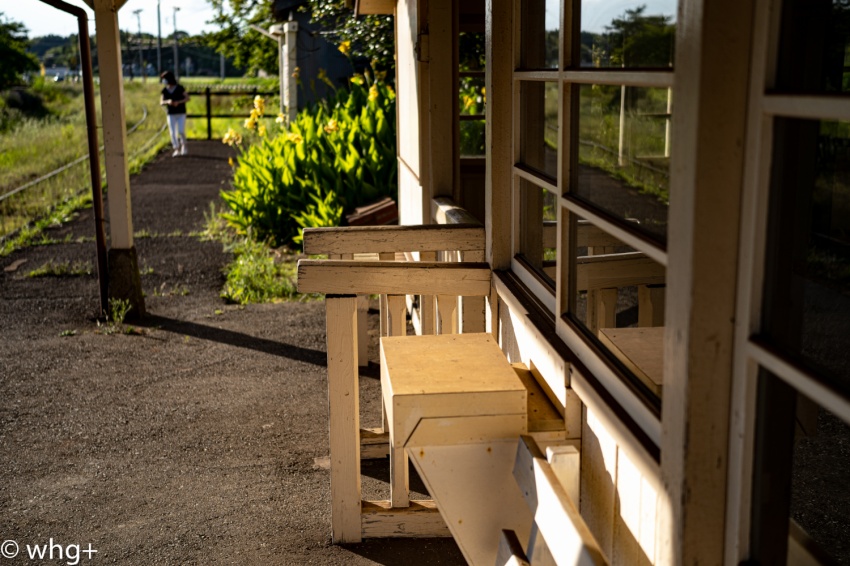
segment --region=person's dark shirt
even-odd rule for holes
[[[179,84],[174,87],[173,91],[169,91],[169,87],[167,86],[162,89],[162,96],[164,100],[181,100],[185,98],[185,89]],[[166,106],[168,114],[186,114],[186,103],[182,103],[175,106],[170,105]]]

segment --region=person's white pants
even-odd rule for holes
[[[186,127],[186,114],[167,114],[167,121],[170,133],[172,147],[176,150],[181,149],[181,144],[185,143],[186,137],[185,129]]]

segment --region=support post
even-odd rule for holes
[[[326,299],[330,442],[332,514],[332,538],[334,543],[361,542],[361,493],[359,415],[359,379],[357,357],[357,296],[328,295]]]
[[[212,118],[211,107],[211,91],[210,87],[206,87],[205,91],[206,107],[207,131],[207,140],[212,140],[212,133],[211,122]]]
[[[298,109],[297,88],[297,78],[294,73],[297,67],[297,50],[296,45],[297,41],[298,23],[294,21],[288,21],[283,25],[284,41],[282,54],[284,74],[282,78],[286,87],[280,95],[285,98],[283,104],[285,108],[284,112],[288,117],[289,123],[293,123],[296,118]]]
[[[142,317],[145,312],[136,252],[133,240],[133,233],[124,108],[123,83],[117,12],[118,8],[114,0],[95,0],[94,5],[97,34],[105,161],[108,190],[108,205],[111,247],[108,254],[109,278],[109,294],[111,298],[129,301],[131,306],[130,317]]]

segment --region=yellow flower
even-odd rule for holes
[[[481,89],[482,97],[483,102],[486,103],[486,87],[482,87]]]
[[[466,110],[470,108],[475,102],[475,98],[471,96],[465,95],[463,97],[464,106],[463,109]]]
[[[299,79],[300,75],[300,67],[298,67],[296,66],[293,73],[292,72],[292,77],[296,79]]]
[[[254,106],[254,110],[261,116],[264,114],[265,102],[262,96],[256,95],[253,101]]]
[[[226,133],[221,142],[231,146],[236,145],[240,145],[242,142],[242,136],[231,127]]]
[[[300,143],[304,140],[303,139],[299,134],[290,132],[292,133],[288,133],[286,139],[289,141],[296,143]]]
[[[351,42],[349,41],[343,41],[339,46],[338,48],[340,52],[347,56],[349,53],[351,49]]]
[[[252,111],[252,116],[245,120],[244,125],[245,129],[253,130],[257,125],[257,120],[256,116],[255,116]]]
[[[232,157],[229,157],[228,160],[228,164],[233,168],[235,165],[235,163]]]
[[[368,100],[371,101],[375,101],[379,98],[379,93],[376,85],[372,85],[369,90]]]
[[[324,132],[329,133],[334,132],[339,130],[339,126],[338,122],[334,119],[330,119],[328,123],[324,128]]]
[[[286,123],[287,119],[286,115],[283,113],[279,113],[276,118],[275,122],[280,125],[284,125]]]
[[[362,75],[358,74],[356,74],[351,77],[350,81],[354,84],[361,85],[364,83],[364,79]]]
[[[375,71],[375,76],[376,80],[380,81],[384,81],[386,77],[387,73],[387,71]]]
[[[266,135],[267,129],[266,131],[266,126],[263,124],[259,124],[258,129],[258,133],[260,137],[264,137]]]

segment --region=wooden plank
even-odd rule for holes
[[[460,297],[459,311],[459,332],[463,333],[478,332],[486,332],[486,301],[484,297]],[[460,256],[459,261],[473,262],[484,262],[486,257],[483,249],[480,251],[466,251],[458,253]]]
[[[664,326],[665,306],[665,286],[656,286],[640,285],[638,288],[638,326],[642,327],[659,326]]]
[[[623,242],[611,235],[607,232],[585,220],[579,220],[577,224],[577,238],[576,247],[591,247],[595,248],[600,247],[619,247],[624,246]]]
[[[487,259],[493,269],[506,269],[510,267],[512,254],[511,244],[512,228],[512,174],[514,159],[512,148],[513,136],[513,123],[508,117],[513,116],[513,72],[518,66],[519,50],[514,50],[514,3],[501,0],[485,0],[485,85],[487,94],[485,140],[486,165],[485,176],[485,201],[493,206],[485,206],[486,247]],[[491,302],[491,320],[497,321],[496,303]]]
[[[419,300],[420,334],[425,335],[436,334],[436,323],[437,313],[436,298],[432,293],[428,295],[420,295]],[[419,262],[436,262],[436,251],[422,251],[419,255]]]
[[[368,347],[369,343],[368,336],[368,324],[367,320],[369,299],[367,295],[357,295],[357,316],[358,338],[358,366],[363,367],[368,366]]]
[[[484,236],[484,228],[478,220],[471,214],[448,197],[437,197],[432,199],[431,210],[432,217],[438,225],[461,226],[469,227],[476,226],[480,228],[482,237]],[[429,249],[440,249],[463,250],[465,249],[452,246],[446,247],[436,246]],[[479,248],[466,248],[471,250],[473,249],[484,250],[484,244]]]
[[[565,424],[560,412],[552,403],[530,370],[523,364],[515,362],[512,366],[516,374],[527,390],[527,403],[528,425],[529,434],[537,432],[565,431]]]
[[[357,16],[368,15],[393,15],[396,5],[396,0],[355,0],[355,13]]]
[[[458,325],[458,297],[453,295],[439,295],[436,299],[439,316],[439,334],[458,334],[459,330]]]
[[[617,472],[617,479],[612,551],[612,564],[647,566],[655,563],[655,516],[657,495],[643,479],[639,470],[623,451],[618,453]]]
[[[645,284],[664,284],[666,272],[664,267],[640,253],[580,256],[576,269],[577,290],[581,291],[590,289],[613,288]]]
[[[582,435],[582,452],[580,506],[580,513],[607,556],[611,555],[613,532],[617,449],[617,444],[591,410],[586,407]]]
[[[391,226],[308,228],[304,229],[304,253],[312,255],[321,254],[366,253],[389,253],[409,251],[426,251],[435,250],[484,251],[484,228],[479,224],[471,224],[451,225]]]
[[[360,441],[361,451],[360,456],[361,460],[368,459],[381,459],[389,456],[389,434],[381,428],[361,428],[360,433]]]
[[[578,565],[598,565],[607,564],[605,557],[596,540],[555,475],[551,467],[530,437],[522,436],[518,445],[514,468],[514,477],[534,517],[535,522],[546,541],[548,547],[556,561]]]
[[[387,295],[388,313],[388,336],[405,336],[407,328],[407,311],[404,295]]]
[[[600,340],[627,368],[656,394],[661,397],[663,388],[664,346],[665,327],[630,328],[599,328],[598,335]]]
[[[331,478],[332,516],[332,539],[336,543],[361,541],[360,506],[361,497],[360,476],[359,402],[358,369],[356,355],[357,347],[356,296],[328,297],[326,302],[328,368],[328,384]]]
[[[618,299],[618,292],[617,288],[605,288],[588,290],[587,295],[587,323],[588,329],[595,333],[599,328],[616,328],[616,310]]]
[[[515,532],[511,530],[502,530],[496,557],[496,566],[531,566],[517,537]]]
[[[451,534],[438,510],[435,502],[427,500],[421,501],[411,501],[409,507],[399,508],[393,508],[390,501],[371,501],[363,500],[361,516],[362,534],[364,538],[416,538],[447,537]]]
[[[550,464],[555,475],[558,479],[576,509],[580,500],[580,451],[573,445],[551,445],[546,448],[546,459]]]
[[[450,294],[466,296],[489,296],[491,272],[488,265],[481,263],[394,262],[371,262],[316,260],[302,260],[298,261],[298,290],[303,293],[356,294]]]

